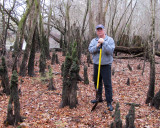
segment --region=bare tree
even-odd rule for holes
[[[156,0],[150,0],[151,14],[152,21],[151,24],[150,38],[150,42],[151,42],[149,45],[150,55],[150,59],[149,57],[150,61],[150,80],[149,89],[147,95],[146,104],[151,103],[152,100],[154,96],[155,84],[155,12],[156,4]]]
[[[14,0],[13,3],[12,7],[11,8],[8,12],[8,16],[6,20],[6,15],[4,10],[5,8],[5,1],[3,1],[3,6],[0,2],[0,11],[2,14],[2,18],[3,26],[2,29],[3,27],[2,34],[0,37],[0,46],[1,44],[0,49],[0,55],[5,55],[6,53],[6,46],[7,34],[8,28],[9,30],[10,18],[11,12],[12,12],[15,6],[16,0]]]

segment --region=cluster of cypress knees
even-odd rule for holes
[[[61,75],[63,79],[62,99],[60,105],[61,109],[62,108],[68,105],[71,109],[77,106],[78,102],[77,95],[78,86],[77,85],[78,81],[82,80],[82,79],[79,75],[80,66],[79,68],[80,63],[77,57],[77,55],[78,57],[76,41],[71,47],[71,51],[67,53],[64,63],[61,66]],[[0,72],[1,84],[3,88],[3,93],[6,93],[6,95],[10,95],[9,102],[8,101],[7,117],[5,121],[4,120],[5,125],[16,125],[19,123],[17,122],[22,122],[25,117],[20,116],[20,109],[19,94],[20,90],[18,88],[18,75],[15,69],[12,73],[11,81],[10,83],[12,84],[9,84],[9,80],[7,66],[6,67],[5,57],[2,56],[0,67]],[[131,107],[127,116],[126,117],[126,128],[134,128],[135,110],[135,104],[131,104],[130,103]],[[122,128],[122,121],[120,117],[120,113],[119,104],[117,102],[115,112],[113,116],[114,117],[114,121],[111,125],[110,127],[113,128]],[[53,85],[53,75],[51,67],[49,65],[49,79],[48,90],[55,90],[55,88]],[[89,81],[87,71],[87,67],[88,66],[84,65],[84,84],[89,84]],[[52,66],[54,63],[59,64],[57,53],[53,52],[51,62]],[[160,95],[160,90],[155,96],[155,103],[160,100],[159,99]],[[87,56],[87,61],[89,67],[89,63],[91,63],[89,53]],[[159,104],[155,104],[157,109],[159,109]]]

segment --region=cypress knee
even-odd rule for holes
[[[60,106],[61,107],[63,108],[64,107],[68,105],[69,105],[69,99],[70,87],[69,74],[69,70],[72,64],[72,59],[70,55],[69,57],[68,53],[65,59],[64,65],[63,76],[63,83],[62,96],[62,100]]]
[[[126,117],[126,128],[135,128],[134,122],[135,118],[135,106],[132,104],[130,108],[129,112]]]
[[[63,70],[63,85],[62,96],[62,100],[60,106],[61,107],[69,106],[71,109],[75,107],[78,103],[77,96],[77,86],[79,74],[79,66],[77,56],[76,46],[74,43],[74,46],[72,48],[72,55],[71,57],[68,53],[65,59]]]
[[[6,124],[13,125],[17,125],[19,121],[20,122],[21,122],[23,121],[21,116],[20,115],[20,104],[19,100],[18,87],[18,76],[16,71],[13,71],[12,77],[11,80],[11,86],[10,88],[11,92],[9,101],[8,105],[7,114],[7,119],[3,122]],[[13,108],[12,103],[14,103],[14,109]],[[14,112],[12,111],[14,110]]]
[[[51,67],[49,67],[49,81],[48,90],[55,90],[55,88],[53,82],[53,76]]]
[[[122,128],[122,121],[120,117],[120,115],[119,102],[118,104],[117,102],[115,111],[114,116],[114,121],[111,125],[110,127],[113,128]]]

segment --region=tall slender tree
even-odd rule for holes
[[[155,12],[156,4],[156,0],[150,0],[151,16],[152,21],[151,24],[150,40],[151,43],[149,45],[150,53],[149,57],[150,56],[149,58],[150,62],[150,79],[149,88],[147,93],[146,104],[151,103],[152,100],[154,96],[155,86]]]

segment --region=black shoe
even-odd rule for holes
[[[91,103],[96,103],[97,102],[96,98],[95,100],[91,100]],[[99,99],[99,102],[103,102],[103,99]]]
[[[113,107],[111,103],[108,103],[107,106],[109,111],[113,111]]]

